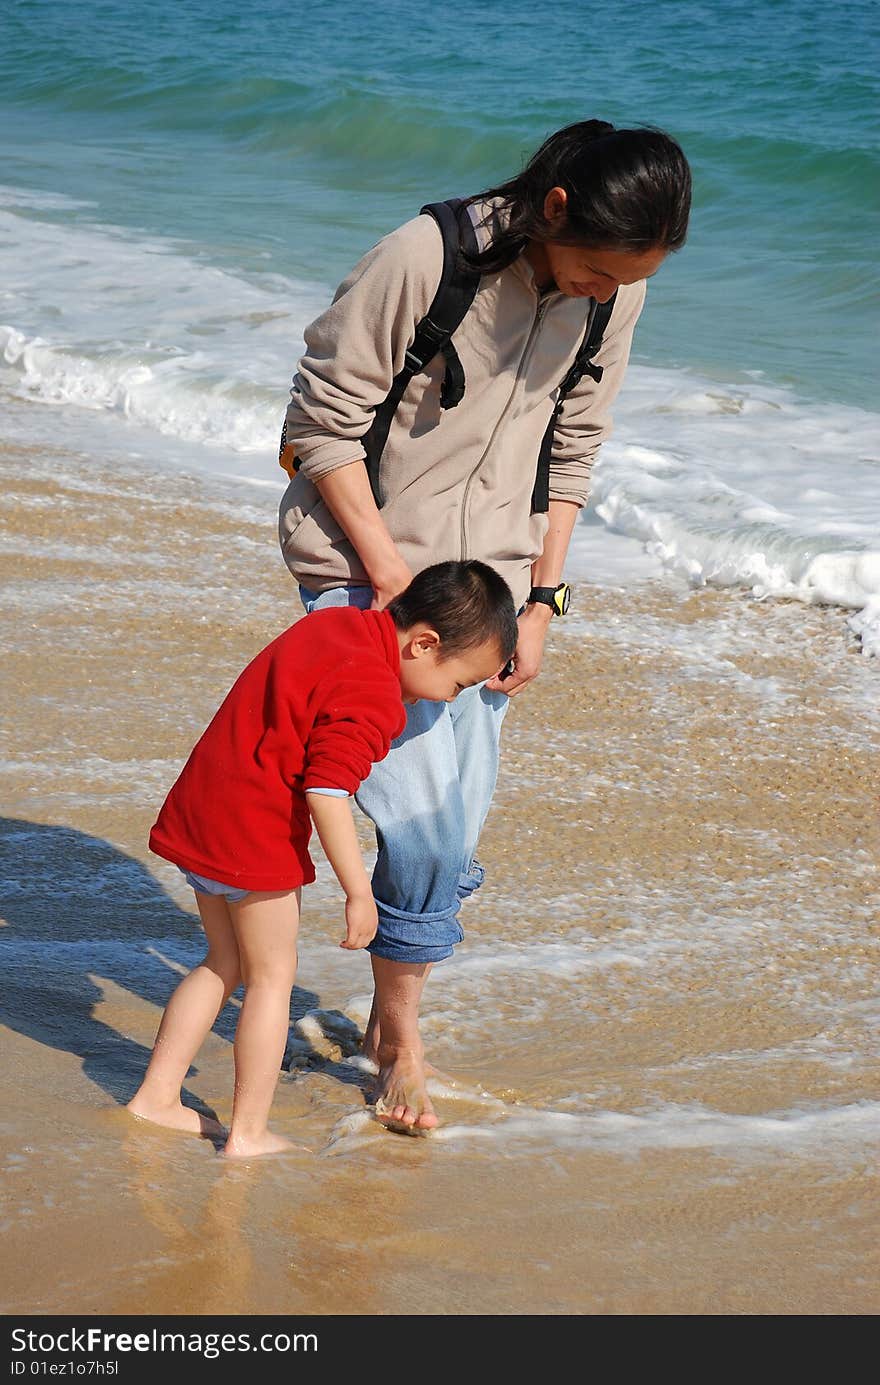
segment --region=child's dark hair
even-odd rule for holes
[[[532,239],[639,253],[657,248],[669,252],[679,249],[686,239],[691,201],[691,173],[686,157],[677,142],[663,131],[649,127],[618,130],[607,121],[586,120],[565,127],[547,138],[519,175],[472,198],[468,202],[490,197],[504,198],[508,213],[508,223],[494,235],[492,242],[481,254],[465,257],[482,273],[498,272],[514,261]],[[543,215],[546,194],[557,185],[567,193],[566,218],[560,226],[551,227]]]
[[[494,639],[499,647],[499,667],[512,657],[516,649],[518,630],[514,600],[506,581],[493,569],[482,562],[472,560],[441,562],[423,569],[403,592],[394,598],[387,607],[398,629],[405,630],[422,621],[432,627],[440,637],[440,658],[446,658]]]

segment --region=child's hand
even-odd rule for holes
[[[371,894],[347,897],[345,911],[347,931],[346,938],[339,944],[343,948],[349,950],[361,949],[371,942],[377,932],[378,920],[376,904]]]

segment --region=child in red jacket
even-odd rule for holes
[[[178,865],[193,888],[208,943],[206,958],[176,988],[163,1017],[144,1081],[128,1105],[129,1111],[154,1123],[207,1136],[225,1135],[222,1126],[181,1103],[181,1089],[188,1069],[229,995],[243,983],[244,993],[234,1044],[235,1081],[232,1118],[224,1153],[238,1157],[280,1152],[290,1143],[268,1129],[268,1117],[287,1040],[290,1000],[296,972],[301,886],[315,880],[308,848],[312,822],[346,897],[344,949],[367,947],[376,932],[377,914],[348,799],[405,726],[404,703],[453,700],[462,689],[494,677],[513,655],[518,635],[514,602],[506,582],[487,565],[473,561],[438,563],[422,571],[386,609],[331,608],[304,617],[261,652],[242,673],[194,749],[165,802],[150,835],[151,850]]]

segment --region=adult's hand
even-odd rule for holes
[[[374,592],[372,609],[382,609],[411,582],[412,574],[393,542],[374,499],[363,460],[356,460],[338,467],[314,482],[329,510],[351,542],[360,558]]]
[[[522,692],[538,675],[542,666],[545,640],[552,613],[549,607],[540,603],[534,603],[527,606],[518,619],[519,633],[517,647],[512,660],[513,671],[504,678],[497,676],[489,680],[485,686],[492,691],[502,691],[513,697]]]
[[[391,600],[408,586],[412,580],[412,574],[406,563],[397,555],[397,562],[389,565],[379,573],[372,573],[374,596],[371,605],[371,609],[384,609]]]

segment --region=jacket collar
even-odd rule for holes
[[[468,210],[471,217],[480,250],[485,250],[496,233],[505,228],[509,220],[509,210],[503,198],[484,198],[470,205]],[[556,295],[558,291],[554,290],[542,295],[535,278],[534,272],[524,251],[508,268],[535,297],[547,299]]]

